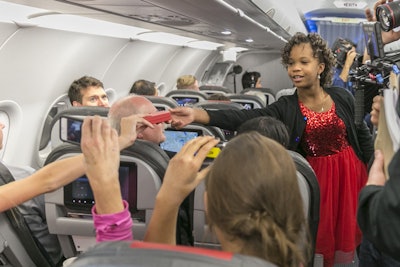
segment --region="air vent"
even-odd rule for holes
[[[160,24],[171,26],[190,26],[196,24],[195,22],[187,18],[176,16],[169,16],[165,18],[160,18],[160,20],[151,20],[153,21]]]
[[[276,12],[274,8],[271,8],[265,12],[269,17],[273,18],[275,14],[275,12]]]
[[[149,15],[145,16],[137,14],[129,14],[128,16],[132,18],[135,18],[141,20],[168,26],[176,27],[189,26],[196,24],[197,22],[185,17],[173,16],[162,17],[157,15]]]

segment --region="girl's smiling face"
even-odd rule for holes
[[[318,58],[314,57],[312,48],[309,43],[304,43],[297,45],[293,46],[292,48],[287,66],[287,69],[289,77],[297,88],[307,88],[312,87],[319,84],[318,75],[322,73],[324,69],[325,64],[319,62]]]

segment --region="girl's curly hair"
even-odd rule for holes
[[[336,62],[336,60],[331,50],[328,46],[327,43],[319,34],[315,33],[303,34],[305,33],[298,32],[291,38],[285,46],[282,51],[282,58],[281,62],[287,70],[291,51],[293,46],[308,43],[311,45],[313,52],[313,56],[318,59],[320,63],[324,63],[325,67],[324,71],[320,75],[320,86],[330,86],[332,81],[333,73],[333,68]]]

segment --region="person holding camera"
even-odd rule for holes
[[[333,46],[332,50],[337,60],[332,83],[332,86],[341,87],[346,89],[354,95],[354,89],[352,88],[352,84],[350,80],[350,73],[356,57],[358,58],[359,56],[356,51],[356,44],[349,40],[348,39],[338,38],[335,42]]]
[[[375,153],[375,158],[370,170],[367,184],[360,193],[357,217],[357,221],[363,233],[363,239],[361,243],[359,251],[360,267],[400,267],[400,259],[398,252],[400,248],[400,227],[398,227],[400,220],[400,208],[399,210],[400,196],[399,185],[400,173],[398,167],[400,163],[400,150],[397,150],[390,163],[389,168],[390,179],[386,180],[385,174],[383,168],[385,160],[381,151],[377,150]],[[387,15],[394,16],[394,19],[389,21],[398,23],[390,24],[390,27],[382,31],[382,40],[384,45],[400,39],[400,32],[393,30],[400,21],[400,12],[391,14],[387,12]],[[366,9],[365,14],[368,21],[380,21],[378,10],[390,8],[389,5],[395,5],[392,0],[380,0],[375,2],[373,10]],[[377,127],[379,122],[380,104],[382,96],[375,96],[372,107],[371,116],[371,122]],[[364,59],[368,56],[365,52]]]
[[[388,181],[384,172],[384,157],[381,150],[376,150],[374,156],[374,160],[369,172],[369,177],[366,185],[360,193],[357,217],[357,221],[363,233],[363,239],[361,243],[359,251],[359,267],[400,267],[400,257],[398,253],[400,246],[400,227],[398,227],[400,220],[400,208],[399,210],[400,196],[399,188],[400,170],[398,167],[400,164],[400,150],[397,150],[389,165],[388,171],[390,178]],[[375,126],[378,126],[380,107],[382,96],[376,96],[372,105],[371,120]]]

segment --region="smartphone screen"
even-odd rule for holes
[[[83,121],[82,119],[70,117],[61,117],[60,120],[60,138],[62,141],[76,144],[80,144],[81,138],[81,129]]]
[[[170,151],[173,152],[179,152],[184,145],[189,141],[199,136],[203,135],[201,130],[194,130],[184,129],[180,130],[172,129],[169,128],[164,131],[165,137],[166,135],[166,140],[160,144],[160,147],[164,150]]]

